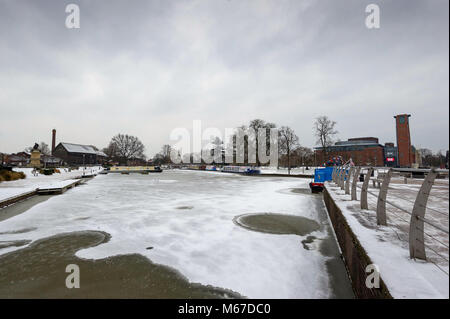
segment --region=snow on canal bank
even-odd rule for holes
[[[5,182],[0,183],[0,201],[6,200],[18,196],[31,192],[39,188],[57,188],[66,186],[72,183],[77,179],[81,177],[84,173],[89,174],[95,174],[101,170],[101,167],[90,167],[85,169],[81,168],[77,170],[68,171],[67,169],[60,168],[60,173],[56,173],[49,175],[38,174],[36,176],[32,174],[32,168],[15,168],[14,171],[23,172],[27,178],[18,180]]]
[[[3,187],[5,188],[0,188],[0,201],[1,201],[16,197],[36,190],[35,188],[29,187],[7,187],[9,188]]]
[[[80,178],[84,173],[89,174],[96,174],[103,168],[99,167],[87,167],[89,168],[68,171],[67,169],[61,168],[59,169],[60,173],[56,173],[49,175],[38,174],[36,176],[32,174],[32,168],[14,168],[14,171],[25,173],[26,177],[27,178],[18,180],[5,182],[0,183],[0,201],[26,193],[41,188],[62,187],[71,183],[68,181]]]
[[[330,239],[329,225],[325,209],[320,196],[290,191],[293,187],[307,189],[308,180],[281,178],[261,178],[209,172],[179,171],[166,171],[160,174],[140,175],[124,175],[118,174],[100,175],[86,184],[71,190],[63,195],[53,197],[33,207],[24,213],[0,223],[0,241],[35,240],[62,233],[86,230],[97,230],[109,233],[111,237],[110,241],[101,245],[78,251],[76,255],[81,258],[96,259],[117,255],[137,253],[147,257],[154,262],[172,267],[193,282],[230,289],[250,298],[322,298],[337,297],[330,286],[334,275],[326,265],[334,256],[323,254],[320,249],[321,243]],[[303,236],[252,231],[238,225],[232,221],[237,215],[269,213],[299,216],[313,220],[322,227]],[[19,249],[17,246],[0,249],[0,259],[2,254]],[[301,243],[309,237],[306,245]],[[21,233],[21,229],[32,229]],[[352,296],[348,293],[339,297]]]
[[[394,298],[449,298],[448,234],[442,232],[436,233],[425,224],[425,234],[433,234],[442,245],[440,252],[445,259],[433,257],[433,251],[427,248],[427,261],[409,259],[409,215],[401,216],[402,212],[388,205],[387,214],[387,226],[378,226],[376,220],[376,213],[377,197],[369,195],[368,199],[369,205],[369,210],[360,210],[360,201],[351,201],[351,197],[332,182],[327,182],[325,187],[341,211],[351,229],[371,259],[379,268],[380,276],[384,281],[389,291]],[[437,181],[430,193],[430,200],[427,206],[426,218],[437,224],[448,228],[448,181]],[[411,211],[416,196],[420,185],[408,184],[403,186],[393,179],[393,183],[389,185],[388,200],[393,201],[399,206]],[[432,242],[427,237],[426,241],[427,247],[434,247]],[[443,212],[439,214],[430,209],[439,209]],[[371,193],[380,191],[370,187]],[[358,189],[357,198],[361,198],[360,189]]]

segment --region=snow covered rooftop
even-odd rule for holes
[[[100,151],[97,151],[93,146],[89,145],[85,145],[69,143],[62,142],[60,143],[68,152],[75,153],[94,154],[101,156],[105,156],[106,158],[106,154]]]

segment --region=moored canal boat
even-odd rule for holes
[[[120,173],[124,174],[135,173],[140,173],[144,174],[151,173],[158,173],[162,172],[162,169],[158,166],[113,166],[109,168],[108,173]]]
[[[246,166],[224,166],[221,171],[223,172],[230,173],[237,173],[247,175],[257,175],[261,173],[261,171],[260,169],[256,167]]]

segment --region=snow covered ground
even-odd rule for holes
[[[115,255],[137,253],[145,256],[154,262],[172,267],[193,282],[231,289],[245,296],[253,298],[326,298],[333,297],[330,287],[330,274],[326,265],[330,258],[319,251],[320,243],[329,237],[327,215],[320,196],[308,194],[308,180],[284,178],[262,178],[210,172],[176,170],[147,175],[134,174],[128,175],[115,174],[99,175],[87,183],[58,196],[54,196],[23,213],[0,223],[0,241],[35,240],[61,233],[84,230],[102,230],[112,235],[111,240],[104,244],[76,252],[78,257],[97,259]],[[248,230],[234,223],[233,218],[239,215],[253,213],[276,213],[307,217],[322,225],[320,229],[309,234],[318,238],[306,250],[301,243],[307,236],[272,234]],[[0,255],[20,248],[9,247],[0,250]],[[292,192],[291,188],[300,188],[306,192]],[[26,232],[13,232],[22,229],[32,229]],[[155,247],[148,251],[149,246]]]
[[[35,190],[35,188],[31,187],[1,187],[0,190],[0,201],[19,196],[20,195],[31,192]]]
[[[55,173],[51,175],[47,175],[39,174],[35,177],[32,173],[33,168],[14,168],[14,171],[24,172],[27,178],[18,180],[5,182],[0,182],[0,201],[26,193],[40,188],[61,187],[65,185],[70,184],[69,180],[80,178],[83,174],[94,174],[99,172],[102,168],[100,167],[88,167],[85,169],[81,168],[77,170],[68,171],[68,169],[60,168],[60,173]]]
[[[368,194],[369,210],[361,210],[359,201],[351,201],[351,197],[332,182],[327,182],[327,189],[343,213],[349,225],[374,263],[380,267],[380,274],[394,298],[449,298],[449,253],[448,249],[449,235],[426,224],[425,225],[427,252],[428,262],[410,260],[408,239],[410,215],[392,206],[387,205],[388,226],[377,226],[376,219],[376,213],[377,197]],[[435,184],[431,190],[425,217],[434,223],[448,230],[449,216],[449,185],[448,180],[436,180]],[[387,200],[411,212],[418,191],[423,180],[408,180],[408,184],[404,184],[402,178],[393,178],[388,191]],[[379,189],[370,187],[369,191],[378,195]],[[360,188],[358,188],[358,200],[360,197]]]

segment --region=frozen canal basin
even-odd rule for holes
[[[140,175],[111,174],[98,176],[86,184],[40,203],[21,214],[0,222],[0,282],[0,297],[78,296],[99,297],[233,297],[266,298],[352,298],[353,294],[332,233],[321,195],[309,194],[308,180],[290,178],[254,177],[208,172],[182,171],[166,171],[160,174]],[[69,263],[79,263],[81,276],[81,288],[73,292],[65,287],[65,266]]]

